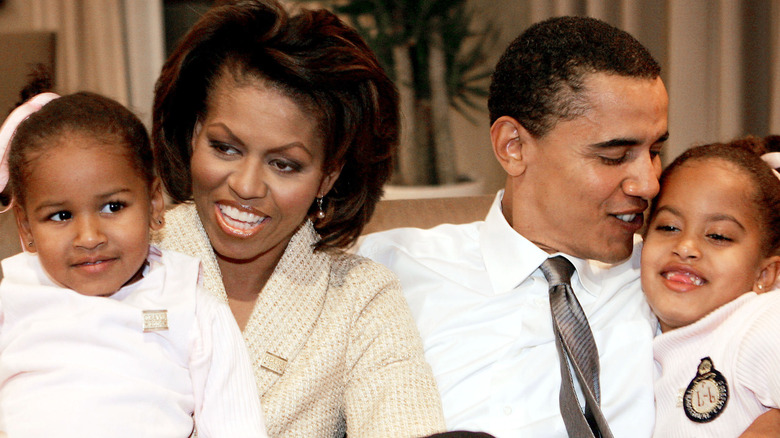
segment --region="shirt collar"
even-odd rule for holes
[[[497,195],[490,209],[480,232],[480,247],[485,265],[494,293],[498,294],[510,291],[531,275],[549,255],[515,231],[507,222],[501,210],[501,202],[504,193],[502,189]]]
[[[559,255],[566,257],[575,267],[576,273],[572,281],[579,281],[585,292],[598,297],[604,281],[626,271],[626,275],[630,276],[629,270],[638,268],[641,249],[641,238],[636,237],[632,256],[627,260],[612,264],[591,260],[584,260],[564,253],[548,254],[513,229],[506,220],[501,210],[501,202],[504,193],[503,189],[497,194],[480,231],[480,247],[485,265],[494,293],[498,294],[511,291],[535,272],[547,258]]]

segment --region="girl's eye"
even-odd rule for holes
[[[112,201],[114,202],[109,202],[103,206],[100,212],[103,213],[116,213],[123,209],[126,206],[125,203],[117,201]]]
[[[672,232],[677,231],[679,230],[675,227],[671,225],[656,225],[655,230],[662,232]]]
[[[726,242],[730,242],[734,240],[730,238],[725,235],[716,233],[709,233],[711,234],[707,234],[707,237],[713,240]]]
[[[59,211],[49,216],[49,220],[54,221],[65,221],[69,220],[73,217],[72,216],[71,212],[67,211]]]

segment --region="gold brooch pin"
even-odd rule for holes
[[[286,368],[287,364],[287,360],[270,352],[266,352],[261,361],[260,366],[279,375],[283,374]]]

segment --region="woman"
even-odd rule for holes
[[[165,230],[156,238],[163,247],[202,257],[206,287],[229,304],[247,343],[256,374],[270,436],[324,437],[329,436],[423,436],[444,429],[439,397],[429,366],[425,363],[420,339],[395,277],[376,263],[340,251],[355,241],[374,209],[390,171],[392,154],[398,139],[397,93],[362,38],[327,11],[304,11],[290,17],[280,5],[270,0],[218,7],[206,13],[181,42],[165,64],[156,88],[153,134],[160,174],[172,199],[184,203],[167,213]]]

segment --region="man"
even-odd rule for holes
[[[558,403],[563,369],[554,334],[548,286],[540,265],[553,255],[563,255],[575,268],[570,285],[588,320],[600,361],[600,408],[614,436],[650,436],[654,422],[652,341],[656,323],[641,294],[634,234],[643,226],[643,213],[657,192],[661,163],[658,155],[667,137],[667,95],[658,64],[644,47],[628,34],[593,18],[558,17],[533,25],[512,43],[498,62],[489,91],[490,135],[495,156],[507,174],[505,188],[498,195],[485,221],[460,226],[444,225],[430,230],[400,229],[368,236],[358,252],[389,266],[399,275],[425,344],[426,355],[436,375],[449,429],[483,430],[497,436],[561,437],[580,433],[567,429]],[[575,376],[576,399],[585,407],[582,382]],[[608,430],[594,432],[609,437]]]

